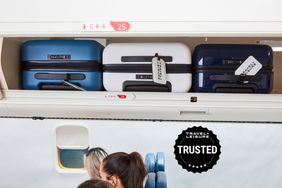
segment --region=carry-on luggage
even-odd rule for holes
[[[271,47],[264,45],[250,45],[228,44],[230,45],[222,44],[203,44],[196,47],[193,54],[193,67],[194,71],[193,88],[193,92],[208,92],[231,93],[267,93],[271,92],[273,83],[273,67],[272,63],[273,59],[273,53]]]
[[[104,88],[108,91],[152,91],[175,92],[187,92],[190,88],[192,84],[191,63],[191,55],[187,46],[181,43],[113,43],[106,47],[103,54],[103,82]]]
[[[22,86],[24,89],[35,90],[73,90],[77,89],[94,91],[95,90],[102,90],[102,54],[103,46],[98,43],[98,42],[90,40],[35,40],[31,41],[28,41],[24,43],[21,49],[22,73]]]

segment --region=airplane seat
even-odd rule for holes
[[[156,179],[156,188],[167,188],[167,182],[166,173],[162,171],[158,171],[160,172],[157,172]]]
[[[156,159],[156,165],[155,169],[156,167],[156,172],[163,171],[164,173],[165,169],[165,156],[163,152],[157,152]]]
[[[145,158],[145,164],[147,168],[147,172],[150,173],[150,172],[154,172],[156,171],[155,167],[156,168],[155,162],[156,163],[155,155],[152,153],[148,153]]]
[[[156,174],[153,172],[149,172],[151,173],[148,173],[146,182],[145,187],[146,188],[156,188]]]

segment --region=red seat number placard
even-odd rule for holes
[[[130,26],[129,22],[110,22],[112,27],[113,27],[115,31],[122,31],[120,32],[125,31],[129,31],[130,27]]]
[[[130,23],[125,21],[118,21],[102,22],[96,21],[98,22],[87,22],[83,23],[82,27],[82,31],[95,31],[93,32],[100,31],[109,31],[122,32],[126,32],[130,30]]]

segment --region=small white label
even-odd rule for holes
[[[166,79],[166,64],[164,60],[158,57],[154,57],[152,60],[152,66],[153,78],[153,82],[160,84],[166,84],[167,80]]]
[[[235,72],[235,75],[244,75],[242,76],[246,75],[253,76],[257,74],[262,67],[262,64],[252,56],[249,56],[237,69]]]

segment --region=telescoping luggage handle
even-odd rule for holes
[[[251,83],[249,84],[240,85],[240,84],[222,83],[218,83],[213,85],[213,88],[212,88],[215,93],[256,93],[258,88],[257,87],[256,85]]]
[[[42,90],[73,90],[86,91],[86,90],[82,88],[77,85],[71,83],[65,80],[64,79],[62,84],[42,84],[41,87]]]
[[[172,88],[171,84],[168,80],[166,84],[158,84],[151,81],[126,81],[124,82],[123,83],[123,91],[127,91],[144,92],[148,91],[153,92],[171,92]]]
[[[217,83],[213,85],[213,91],[217,93],[217,92],[222,93],[255,93],[257,89],[257,88],[254,83],[254,82],[258,82],[262,80],[264,78],[260,75],[255,76],[257,77],[251,76],[246,76],[224,75],[212,75],[208,78],[211,80],[216,81],[223,81],[232,82],[230,83]]]

